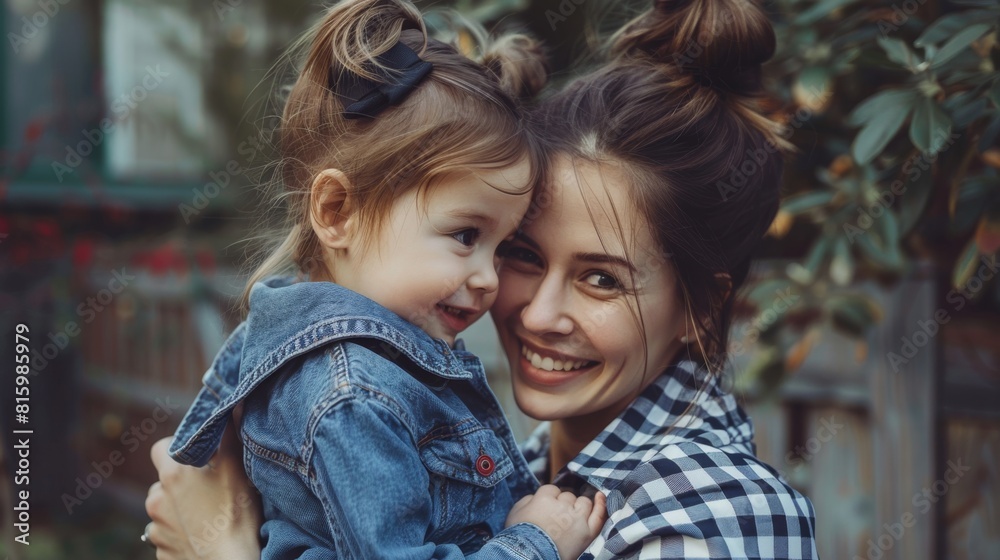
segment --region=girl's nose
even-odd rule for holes
[[[468,281],[469,288],[472,290],[478,290],[488,294],[496,292],[499,284],[496,264],[492,255],[488,258],[479,259],[483,262],[478,263],[476,269]]]

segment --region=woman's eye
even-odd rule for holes
[[[450,235],[465,246],[473,246],[478,239],[480,233],[478,229],[474,228],[469,228],[452,234]]]
[[[620,282],[614,277],[608,274],[601,272],[592,272],[585,279],[586,283],[597,288],[604,290],[617,290],[622,288]]]
[[[534,265],[541,266],[541,259],[536,253],[525,247],[517,245],[512,245],[505,242],[501,244],[498,250],[498,255],[505,259],[518,261]]]

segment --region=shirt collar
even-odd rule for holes
[[[732,396],[720,387],[719,376],[710,374],[689,360],[672,365],[641,393],[639,397],[614,420],[567,465],[553,479],[551,483],[562,486],[578,486],[575,477],[606,493],[615,488],[637,466],[673,443],[694,441],[725,451],[754,454],[752,425]],[[541,480],[545,479],[549,466],[550,422],[543,422],[523,445],[522,449],[532,471]]]

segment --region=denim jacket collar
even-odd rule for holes
[[[327,282],[295,282],[291,277],[273,277],[255,285],[250,294],[250,314],[247,319],[248,339],[243,351],[240,369],[242,379],[256,376],[279,367],[290,358],[322,344],[352,338],[380,339],[429,372],[448,379],[468,379],[472,375],[462,367],[461,358],[442,340],[433,338],[420,328],[366,297],[336,284]]]
[[[245,322],[240,324],[229,337],[203,378],[204,388],[194,404],[204,410],[191,410],[183,421],[169,452],[186,464],[205,464],[219,444],[231,409],[272,373],[294,358],[324,345],[348,339],[371,339],[383,342],[382,351],[388,357],[402,356],[428,372],[446,379],[472,379],[474,375],[466,365],[476,360],[458,340],[453,350],[442,340],[433,338],[420,328],[366,297],[330,282],[297,282],[292,277],[272,277],[254,285],[250,297],[250,312]]]

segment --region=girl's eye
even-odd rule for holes
[[[478,229],[474,228],[470,228],[451,234],[451,236],[464,245],[468,247],[474,245],[478,239],[480,233]]]
[[[621,283],[614,277],[608,274],[601,272],[592,272],[585,279],[586,283],[594,287],[604,290],[618,290],[622,289]]]

